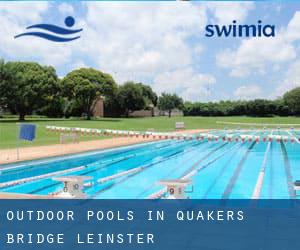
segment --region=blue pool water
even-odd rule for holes
[[[53,180],[53,177],[64,176],[88,176],[92,178],[84,191],[89,198],[99,199],[110,198],[136,198],[140,199],[147,198],[161,191],[163,187],[158,184],[159,180],[181,178],[193,172],[190,178],[192,182],[192,186],[186,188],[194,191],[187,195],[191,198],[214,198],[218,199],[235,198],[270,198],[274,199],[285,198],[298,198],[294,191],[293,181],[300,179],[300,145],[296,140],[294,143],[274,140],[270,142],[242,140],[229,142],[221,140],[211,142],[206,139],[202,141],[194,140],[166,140],[110,150],[54,158],[1,166],[0,179],[0,184],[11,182],[26,178],[42,176],[46,174],[51,174],[40,179],[27,180],[23,183],[15,183],[5,187],[1,185],[0,192],[18,193],[38,195],[46,195],[56,193],[62,190],[64,184]],[[299,133],[295,131],[275,131],[250,131],[252,135],[267,136],[272,132],[273,135],[292,136],[299,137]],[[121,173],[125,173],[118,177],[100,183],[99,180]],[[214,135],[223,135],[226,131],[214,131]],[[234,138],[238,133],[234,131],[228,132]],[[131,172],[127,171],[141,167],[137,171]],[[259,185],[258,179],[263,174],[262,180]],[[70,170],[66,173],[58,173],[65,170]]]

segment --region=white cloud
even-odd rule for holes
[[[72,61],[72,62],[67,64],[66,67],[66,69],[67,73],[68,73],[74,70],[82,68],[89,68],[93,66],[85,65],[87,64],[83,61],[79,60],[74,60],[76,61]],[[63,78],[66,75],[62,75]]]
[[[78,60],[76,61],[75,61],[67,65],[66,66],[67,72],[70,72],[77,69],[83,68],[87,68],[91,67],[87,65],[83,62],[84,61]],[[61,79],[65,77],[65,75],[60,75],[59,78],[61,78]]]
[[[15,20],[19,22],[24,23],[28,21],[32,21],[36,22],[41,20],[41,13],[46,12],[49,6],[50,5],[46,2],[1,2],[0,7],[1,16],[7,17],[11,20],[9,21],[13,21]]]
[[[285,75],[285,77],[283,81],[279,83],[278,87],[275,90],[272,96],[273,97],[279,97],[283,95],[286,92],[296,87],[299,87],[300,85],[300,59],[297,60],[291,64]]]
[[[60,4],[58,8],[59,12],[63,14],[67,14],[69,15],[74,13],[74,9],[72,5],[65,3],[61,3],[63,4]]]
[[[217,54],[216,59],[218,65],[222,67],[230,70],[230,76],[243,77],[253,74],[264,74],[268,65],[274,68],[279,68],[281,64],[290,62],[297,57],[297,51],[293,42],[300,39],[300,12],[296,11],[289,23],[287,27],[280,30],[277,26],[276,37],[260,37],[243,40],[237,49],[228,49]]]
[[[45,64],[49,64],[69,70],[80,67],[92,66],[112,74],[119,83],[129,80],[142,81],[146,83],[152,83],[156,91],[176,92],[188,100],[202,100],[206,98],[208,85],[216,83],[215,77],[198,70],[198,65],[194,66],[196,57],[205,53],[209,46],[204,46],[199,39],[207,22],[207,12],[214,14],[209,20],[225,24],[233,21],[244,22],[256,6],[252,3],[210,3],[209,5],[186,2],[164,3],[140,3],[136,2],[131,4],[122,2],[88,2],[83,4],[87,12],[76,19],[76,27],[83,28],[81,39],[67,44],[52,43],[39,39],[24,38],[14,40],[12,36],[25,31],[26,26],[46,20],[49,4],[45,2],[34,2],[29,4],[25,3],[0,3],[0,20],[3,34],[0,38],[1,48],[1,53],[14,60],[35,60]],[[300,15],[297,11],[285,30],[281,30],[275,38],[256,38],[243,40],[239,46],[232,49],[225,49],[216,56],[217,65],[229,70],[231,75],[241,77],[258,74],[264,74],[270,68],[275,71],[296,58],[296,52],[293,42],[300,38]],[[234,96],[238,98],[249,98],[260,96],[262,91],[258,85],[242,86],[235,91]],[[287,89],[298,81],[297,69],[300,65],[295,63],[294,71],[292,65],[281,87]],[[76,14],[76,10],[71,4],[63,3],[58,5],[59,13]],[[64,15],[60,23],[63,24]],[[215,48],[211,49],[215,54]]]
[[[204,53],[205,48],[200,44],[194,47],[194,52],[193,50],[194,55],[199,56],[203,51]]]
[[[83,68],[87,68],[88,66],[82,61],[75,61],[72,65],[73,69]]]
[[[69,62],[72,55],[71,46],[66,46],[63,44],[53,43],[40,39],[33,39],[30,37],[25,37],[14,39],[15,35],[25,32],[25,28],[30,25],[38,23],[43,20],[43,16],[47,13],[49,6],[47,2],[18,3],[14,2],[9,4],[5,3],[0,3],[0,20],[2,27],[2,35],[0,36],[1,52],[3,53],[13,60],[30,60],[37,61],[43,64],[49,64],[55,66],[63,65]],[[72,43],[76,45],[76,42]]]
[[[190,68],[186,68],[184,69],[180,69],[172,71],[166,72],[156,76],[154,80],[154,89],[159,93],[166,92],[170,93],[174,93],[174,92],[178,94],[186,100],[200,101],[205,99],[207,94],[206,88],[210,85],[214,84],[216,81],[214,77],[210,75],[195,72]]]
[[[192,67],[195,54],[199,55],[204,49],[201,44],[191,46],[188,41],[189,37],[198,36],[202,32],[206,23],[206,6],[196,5],[186,2],[177,2],[172,4],[160,2],[155,4],[151,3],[133,3],[135,4],[104,2],[93,2],[83,3],[86,13],[81,18],[77,17],[76,27],[83,27],[82,38],[67,44],[53,43],[40,39],[33,39],[29,37],[23,37],[19,39],[13,39],[15,35],[23,32],[27,26],[41,21],[45,22],[49,5],[45,3],[41,4],[34,2],[30,6],[19,3],[12,7],[0,3],[0,20],[4,28],[4,35],[0,37],[1,52],[7,54],[13,60],[34,60],[44,64],[50,64],[58,68],[63,65],[68,70],[78,66],[93,66],[112,74],[120,83],[129,79],[151,83],[156,76],[160,76],[167,72],[174,72],[181,68]],[[60,13],[70,13],[75,11],[72,5],[63,3],[57,6]],[[200,76],[192,70],[190,76],[196,78]]]
[[[248,100],[252,99],[261,98],[262,96],[262,91],[261,87],[257,85],[253,85],[249,84],[250,85],[243,85],[237,88],[234,92],[234,97],[235,97],[240,100]]]
[[[276,88],[275,89],[272,95],[273,98],[282,96],[284,93],[296,87],[300,87],[300,60],[297,56],[297,60],[293,61],[289,66],[287,71],[286,71],[284,79],[280,82],[278,83],[278,87]],[[285,31],[285,36],[288,41],[292,44],[296,41],[300,41],[300,11],[296,11],[293,17],[289,22],[287,27]],[[300,51],[298,46],[296,54],[297,53],[298,55]]]
[[[206,22],[206,17],[205,8],[201,6],[196,6],[186,2],[179,2],[171,5],[167,3],[136,3],[132,4],[124,3],[94,3],[86,3],[87,9],[86,23],[83,23],[84,29],[84,35],[81,40],[81,45],[82,51],[86,51],[102,70],[122,76],[122,79],[132,78],[133,73],[135,79],[143,80],[168,71],[187,66],[192,64],[193,48],[188,44],[187,40],[190,36],[197,35],[202,31]]]
[[[222,2],[224,3],[217,2],[211,3],[211,2],[207,4],[208,9],[211,11],[214,16],[214,20],[212,21],[215,21],[220,24],[227,24],[232,23],[233,19],[239,22],[244,22],[246,19],[250,11],[254,9],[255,5],[251,2]]]
[[[216,58],[217,64],[221,67],[230,69],[230,76],[242,77],[247,76],[250,74],[264,74],[268,65],[278,64],[288,62],[296,57],[296,51],[293,45],[288,42],[284,35],[279,34],[273,38],[263,38],[265,37],[247,39],[243,40],[237,50],[228,49],[217,54]]]
[[[289,40],[294,41],[300,39],[300,11],[296,11],[292,19],[290,21],[287,27],[286,36]]]

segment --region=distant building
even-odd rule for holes
[[[154,107],[151,103],[151,105],[149,105],[146,109],[133,111],[134,112],[130,112],[129,116],[132,117],[153,117],[154,115]]]
[[[155,108],[154,111],[154,116],[167,116],[169,115],[167,111],[163,111],[158,109],[159,108]],[[172,117],[177,116],[183,116],[183,111],[177,109],[173,109],[171,113],[171,115]]]
[[[99,96],[95,99],[95,100],[92,106],[93,107],[92,112],[93,116],[96,117],[104,117],[104,102],[103,97]]]
[[[149,106],[147,109],[142,110],[138,110],[131,112],[130,112],[129,116],[132,117],[145,117],[164,116],[168,116],[168,112],[160,110],[156,107]],[[95,100],[93,104],[92,113],[93,117],[104,117],[104,115],[108,117],[110,116],[114,116],[114,115],[111,111],[107,110],[105,114],[104,107],[104,99],[101,95],[95,99]],[[173,109],[171,114],[172,118],[174,116],[183,116],[183,112],[181,110],[175,109]],[[115,115],[118,116],[117,113]]]
[[[148,110],[139,110],[132,112],[131,112],[129,116],[132,117],[150,117],[154,116],[154,109],[152,108]]]

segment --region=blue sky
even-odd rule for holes
[[[93,67],[111,74],[120,85],[128,79],[151,85],[158,92],[176,92],[186,100],[198,101],[229,99],[276,98],[293,87],[300,85],[300,4],[275,2],[260,3],[224,2],[119,2],[67,2],[0,2],[0,20],[2,27],[0,42],[0,56],[6,60],[20,60],[33,61],[54,66],[60,78],[70,71],[79,67]],[[17,34],[24,32],[27,26],[39,23],[49,23],[63,26],[65,17],[71,14],[76,20],[75,28],[83,28],[82,38],[69,43],[55,43],[35,38],[12,38]],[[229,24],[234,20],[241,24],[254,24],[261,20],[266,24],[276,25],[276,38],[206,38],[204,29],[207,24]]]

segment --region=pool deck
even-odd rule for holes
[[[0,193],[0,199],[55,199],[55,197],[48,195],[43,195],[45,196],[39,195],[22,194],[10,193]]]
[[[64,155],[96,150],[106,149],[124,146],[154,141],[159,139],[145,138],[141,137],[118,137],[100,140],[84,141],[78,143],[60,144],[56,144],[44,146],[24,147],[19,149],[19,159],[17,159],[17,149],[8,149],[0,150],[0,164],[6,164],[24,161],[37,159]],[[193,130],[175,131],[178,132],[182,132],[188,134],[190,134],[207,131],[208,130]]]

